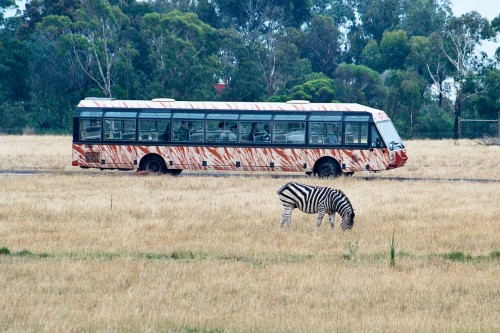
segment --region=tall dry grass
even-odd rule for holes
[[[291,231],[280,230],[278,226],[282,210],[275,192],[283,183],[293,179],[144,176],[113,172],[98,174],[45,174],[28,176],[0,175],[0,245],[4,254],[0,256],[0,332],[154,332],[159,331],[326,332],[499,332],[500,215],[498,183],[366,181],[356,177],[325,180],[303,178],[304,182],[341,188],[349,197],[356,209],[356,224],[351,232],[342,233],[337,225],[332,233],[326,222],[316,233],[314,216],[294,211]],[[47,144],[37,152],[43,157],[43,149],[58,162],[67,158],[55,153],[67,140],[63,137],[45,138]],[[394,230],[396,243],[395,268],[390,268],[389,243]],[[436,162],[452,148],[429,140],[425,146],[443,146],[443,151],[434,150]],[[461,154],[469,162],[475,150],[461,143]],[[437,169],[435,177],[458,177]],[[414,174],[429,176],[428,172],[415,166]],[[495,154],[491,163],[500,164],[500,154]],[[411,141],[409,150],[422,146]],[[486,177],[499,179],[496,173]],[[411,156],[425,156],[415,151]]]

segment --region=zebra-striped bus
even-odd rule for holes
[[[406,148],[393,124],[385,112],[358,104],[334,103],[310,103],[306,101],[291,101],[284,103],[246,102],[201,102],[177,101],[170,99],[154,99],[150,101],[88,98],[78,103],[73,122],[72,165],[87,168],[134,170],[178,174],[183,170],[222,170],[303,172],[325,177],[364,171],[381,171],[403,166],[407,160]]]

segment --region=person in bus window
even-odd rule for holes
[[[229,140],[230,141],[236,141],[237,139],[237,125],[234,125],[230,127]]]
[[[332,127],[332,132],[328,135],[329,143],[332,144],[340,144],[341,142],[341,135],[338,128],[337,124],[333,124]]]
[[[251,128],[250,133],[251,134],[253,138],[258,135],[259,135],[260,132],[257,126],[257,124],[258,123],[254,122],[251,124]]]
[[[258,126],[256,122],[252,122],[254,123],[251,123],[251,129],[249,135],[250,142],[251,141],[262,141],[262,134],[260,130],[259,131]]]
[[[167,123],[166,123],[164,132],[162,136],[160,136],[160,140],[164,141],[168,141],[170,131],[170,127],[169,125],[171,124]]]
[[[271,125],[267,124],[264,126],[264,130],[265,132],[263,136],[263,140],[266,141],[270,141],[271,139],[270,126]]]
[[[189,139],[189,130],[185,121],[182,121],[181,124],[180,128],[178,129],[179,141],[188,141]]]

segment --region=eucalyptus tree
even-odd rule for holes
[[[173,11],[166,14],[149,13],[144,16],[142,24],[143,39],[149,48],[149,56],[154,68],[151,87],[152,93],[157,96],[166,96],[184,99],[215,99],[214,85],[217,81],[220,70],[220,63],[217,57],[219,39],[216,30],[202,21],[194,13],[183,13],[179,11]]]
[[[291,89],[290,93],[287,97],[287,99],[291,99],[306,100],[313,102],[322,103],[329,103],[335,100],[334,84],[333,80],[329,78],[322,74],[321,74],[316,77],[311,77],[311,79],[300,85],[295,86]]]
[[[496,35],[492,28],[489,21],[476,12],[470,12],[456,18],[452,18],[448,23],[440,45],[442,52],[452,68],[453,87],[455,92],[454,112],[455,116],[454,125],[454,139],[460,139],[460,130],[461,108],[463,103],[469,98],[480,92],[477,88],[472,91],[468,89],[467,80],[468,75],[479,72],[483,66],[482,57],[476,53],[476,49],[480,45],[482,40],[489,39]]]
[[[450,0],[401,0],[402,14],[400,25],[408,34],[410,36],[429,36],[431,33],[443,31],[447,21],[452,17],[451,2]]]
[[[443,106],[444,97],[451,91],[445,81],[451,72],[450,67],[445,56],[442,52],[441,48],[442,40],[442,36],[437,33],[433,33],[429,36],[415,36],[410,39],[410,53],[407,59],[407,68],[412,69],[418,73],[426,79],[428,83],[428,87],[432,94],[437,94],[439,107]]]
[[[425,100],[424,95],[428,84],[425,79],[416,72],[411,70],[387,70],[382,76],[383,83],[386,90],[384,108],[394,122],[398,124],[400,129],[411,135],[413,134],[417,117]]]
[[[381,67],[383,70],[388,69],[403,69],[406,64],[406,58],[410,52],[410,48],[408,39],[407,34],[404,30],[400,29],[393,31],[384,31],[382,39],[380,43]]]
[[[330,77],[334,72],[339,62],[340,64],[341,50],[340,31],[335,25],[332,17],[317,15],[313,19],[309,26],[305,30],[305,47],[307,51],[307,57],[310,61],[314,71],[323,73]]]
[[[482,91],[478,94],[475,94],[465,101],[462,107],[463,109],[463,114],[469,118],[478,119],[484,119],[495,120],[500,118],[500,70],[491,68],[483,69],[480,73],[473,75],[469,75],[466,79],[466,89],[472,92],[477,91],[479,86]]]
[[[65,43],[71,51],[71,59],[75,61],[80,71],[93,82],[99,94],[106,97],[112,97],[112,87],[115,83],[116,71],[115,64],[123,59],[124,53],[128,46],[127,40],[126,27],[129,22],[128,18],[118,6],[113,6],[106,0],[81,0],[80,8],[75,11],[73,20],[67,16],[48,15],[41,21],[40,26],[44,31],[58,34],[59,40],[55,39],[53,43]]]
[[[25,8],[22,12],[21,17],[24,23],[18,28],[17,35],[22,39],[28,39],[35,31],[37,24],[41,22],[46,17],[51,15],[62,16],[66,16],[72,20],[74,19],[74,15],[77,9],[80,7],[81,1],[77,0],[31,0],[26,2]]]
[[[14,0],[0,0],[0,24],[3,22],[4,18],[4,11],[10,8],[14,8],[16,5]]]
[[[343,27],[345,28],[349,25],[356,21],[356,6],[357,0],[313,0],[312,5],[312,10],[314,14],[331,17],[334,23],[338,28]]]
[[[334,75],[334,88],[336,99],[341,102],[348,103],[350,102],[363,104],[382,109],[384,97],[384,88],[379,73],[363,65],[358,65],[342,63],[337,68]]]
[[[365,33],[380,43],[381,42],[384,31],[389,30],[394,30],[398,28],[400,23],[400,19],[402,15],[402,12],[400,4],[400,0],[377,0],[365,1],[359,0],[357,4],[357,11],[360,17]]]
[[[291,27],[298,28],[311,18],[312,0],[244,0],[240,1],[228,0],[213,0],[215,4],[224,28],[232,28],[247,35],[252,31],[258,30],[267,19],[271,13],[279,11],[281,14],[281,20],[285,27]]]
[[[383,67],[382,58],[380,48],[378,44],[374,39],[370,39],[366,45],[363,49],[360,55],[360,59],[359,60],[360,64],[364,65],[376,71],[381,72]]]

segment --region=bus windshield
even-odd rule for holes
[[[391,150],[395,150],[404,149],[405,147],[401,138],[400,137],[391,120],[387,120],[380,122],[376,123],[377,127],[387,146]]]

